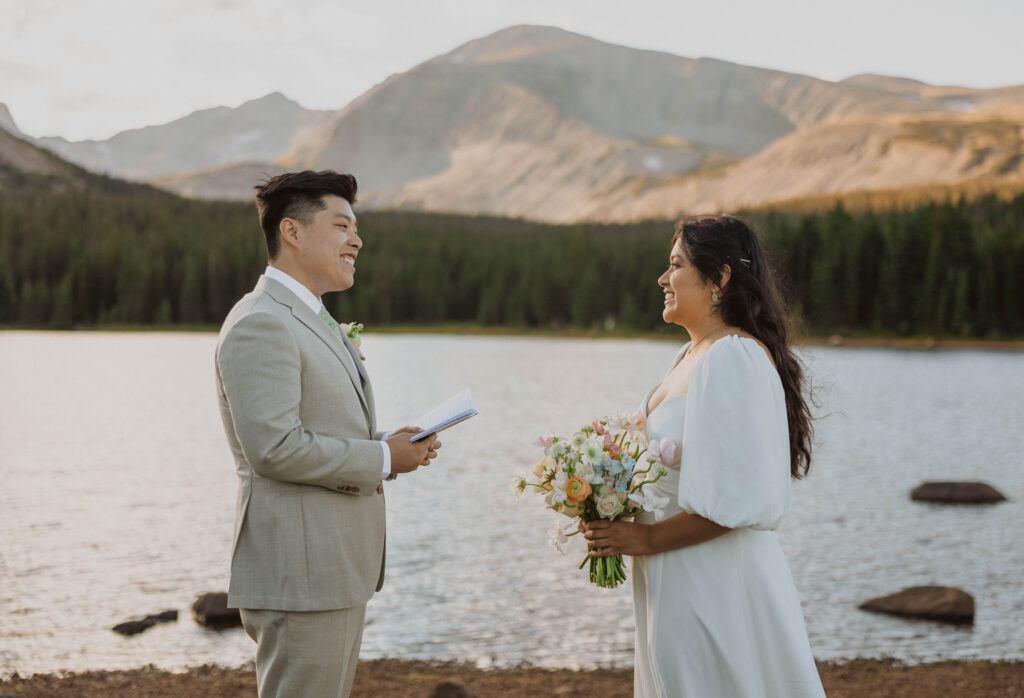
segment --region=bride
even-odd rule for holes
[[[811,417],[802,390],[805,379],[788,342],[787,321],[762,249],[753,231],[741,220],[726,216],[691,218],[677,224],[667,271],[657,280],[665,295],[663,319],[684,327],[691,337],[662,381],[647,394],[644,405],[649,439],[672,438],[681,444],[680,454],[654,489],[670,499],[663,521],[644,513],[633,522],[600,520],[581,525],[593,556],[632,555],[634,606],[636,623],[635,696],[669,698],[792,698],[824,695],[812,655],[794,582],[774,530],[790,507],[790,479],[805,476],[811,457]]]

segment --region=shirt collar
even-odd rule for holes
[[[272,266],[268,265],[265,271],[266,276],[275,280],[282,284],[302,300],[317,315],[324,306],[321,299],[312,293],[308,288],[288,274]]]

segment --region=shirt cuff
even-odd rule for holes
[[[382,479],[387,479],[391,473],[391,458],[390,449],[386,441],[390,434],[388,431],[380,441],[380,443],[383,449],[383,458]]]

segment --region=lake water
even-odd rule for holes
[[[175,668],[212,663],[236,666],[252,659],[255,647],[240,629],[218,633],[199,627],[187,611],[196,594],[226,588],[236,480],[214,400],[213,334],[3,333],[0,343],[0,674],[144,666]],[[924,352],[814,347],[804,354],[823,401],[815,464],[809,479],[795,485],[795,508],[779,532],[799,589],[814,653],[818,659],[889,656],[912,662],[951,658],[1020,659],[1024,654],[1024,399],[1024,354],[971,351]],[[564,433],[595,416],[633,407],[662,374],[679,347],[671,342],[503,337],[373,336],[364,340],[382,426],[397,426],[464,387],[471,385],[482,415],[446,433],[438,463],[388,485],[388,575],[385,587],[370,603],[362,657],[458,659],[489,665],[624,666],[632,664],[632,610],[628,586],[612,591],[592,588],[576,568],[582,546],[563,557],[547,545],[545,530],[556,517],[535,497],[516,502],[506,485],[512,471],[529,469],[540,454],[531,441],[547,427]],[[864,599],[924,583],[956,585],[976,595],[977,622],[969,629],[875,615],[855,609]],[[908,490],[927,479],[981,479],[998,487],[1011,501],[990,507],[944,507],[910,502]],[[127,639],[109,631],[112,624],[167,608],[180,609],[181,619]]]

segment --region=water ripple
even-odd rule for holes
[[[198,593],[226,588],[236,480],[212,392],[213,335],[1,333],[0,453],[0,673],[137,667],[150,663],[173,669],[211,662],[237,666],[252,659],[254,646],[240,629],[211,633],[192,622],[187,608]],[[824,387],[815,464],[809,479],[796,485],[794,512],[779,530],[802,600],[812,646],[818,659],[889,656],[908,661],[976,658],[1019,659],[1024,649],[1024,540],[1018,534],[1024,511],[1024,407],[1024,354],[817,349],[806,353],[810,374]],[[629,589],[595,590],[575,568],[584,551],[577,546],[564,558],[546,544],[545,530],[555,517],[529,498],[516,503],[504,485],[513,470],[527,470],[539,455],[530,441],[546,427],[565,432],[586,418],[634,406],[663,371],[678,347],[664,342],[410,336],[370,336],[365,343],[382,425],[403,424],[440,398],[472,385],[482,415],[448,433],[438,464],[388,484],[388,575],[385,587],[369,604],[362,656],[468,660],[480,666],[628,666],[632,664],[633,624]],[[976,623],[966,628],[858,612],[861,601],[911,585],[958,585],[977,597]],[[999,487],[1011,501],[991,507],[945,507],[912,503],[907,492],[925,479],[982,479]],[[179,609],[180,619],[127,639],[108,630],[116,622],[170,608]],[[42,355],[51,369],[44,379],[27,370]],[[39,390],[42,381],[63,386],[60,392]]]

